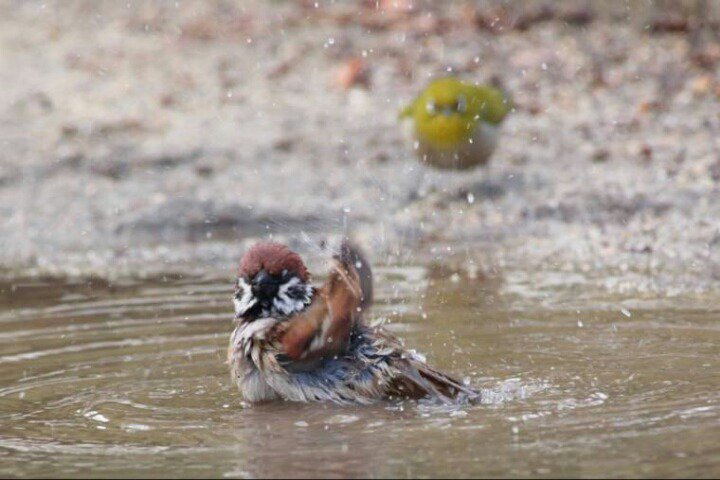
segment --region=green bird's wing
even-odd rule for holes
[[[502,122],[512,107],[510,99],[499,89],[486,85],[468,86],[468,98],[470,98],[469,107],[469,111],[487,123],[498,124]]]
[[[414,113],[415,106],[417,102],[417,96],[413,101],[402,109],[400,111],[398,116],[399,120],[401,120],[412,117]]]

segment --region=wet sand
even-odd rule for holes
[[[349,228],[377,263],[438,262],[467,268],[468,258],[485,271],[550,270],[597,280],[597,284],[612,291],[640,290],[669,294],[716,289],[720,274],[720,53],[717,33],[653,32],[651,13],[618,3],[585,19],[560,12],[522,27],[495,5],[455,3],[441,11],[421,5],[411,9],[317,2],[243,2],[243,7],[221,2],[142,3],[136,2],[4,2],[0,4],[0,221],[0,263],[6,275],[139,276],[162,272],[229,273],[245,244],[271,233],[308,252],[311,244]],[[398,110],[432,77],[450,71],[468,80],[499,79],[517,104],[503,129],[503,138],[488,170],[447,174],[418,165],[397,121]],[[364,74],[356,79],[340,73],[355,58],[364,63]]]

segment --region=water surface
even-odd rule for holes
[[[505,272],[501,279],[473,279],[457,274],[433,274],[420,267],[386,267],[378,271],[379,302],[372,317],[386,319],[387,327],[428,356],[430,362],[485,390],[484,403],[473,407],[434,407],[410,402],[363,407],[278,403],[255,407],[244,406],[229,378],[224,360],[231,323],[231,280],[166,278],[110,285],[102,282],[17,281],[0,284],[0,476],[179,476],[183,477],[338,476],[715,476],[720,475],[720,304],[717,297],[615,297],[596,293],[583,279],[546,273]]]

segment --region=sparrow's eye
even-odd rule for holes
[[[437,110],[434,100],[429,100],[426,104],[426,109],[427,113],[431,115],[435,115]]]
[[[466,99],[464,95],[459,95],[457,98],[456,104],[456,108],[457,112],[462,113],[466,112],[467,110],[467,103]]]

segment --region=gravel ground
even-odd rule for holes
[[[716,23],[688,21],[663,8],[650,11],[621,2],[595,12],[579,3],[526,4],[522,12],[517,4],[453,2],[434,7],[406,2],[203,2],[4,2],[0,3],[0,264],[8,275],[40,274],[117,276],[169,272],[230,272],[238,254],[254,238],[271,234],[311,251],[310,244],[349,228],[378,262],[465,261],[469,256],[488,270],[570,271],[598,279],[610,290],[640,289],[667,293],[716,289],[720,278],[720,42]],[[504,125],[503,138],[489,169],[466,173],[438,172],[418,165],[397,121],[398,109],[432,78],[450,71],[466,80],[498,81],[511,93],[517,106]]]

